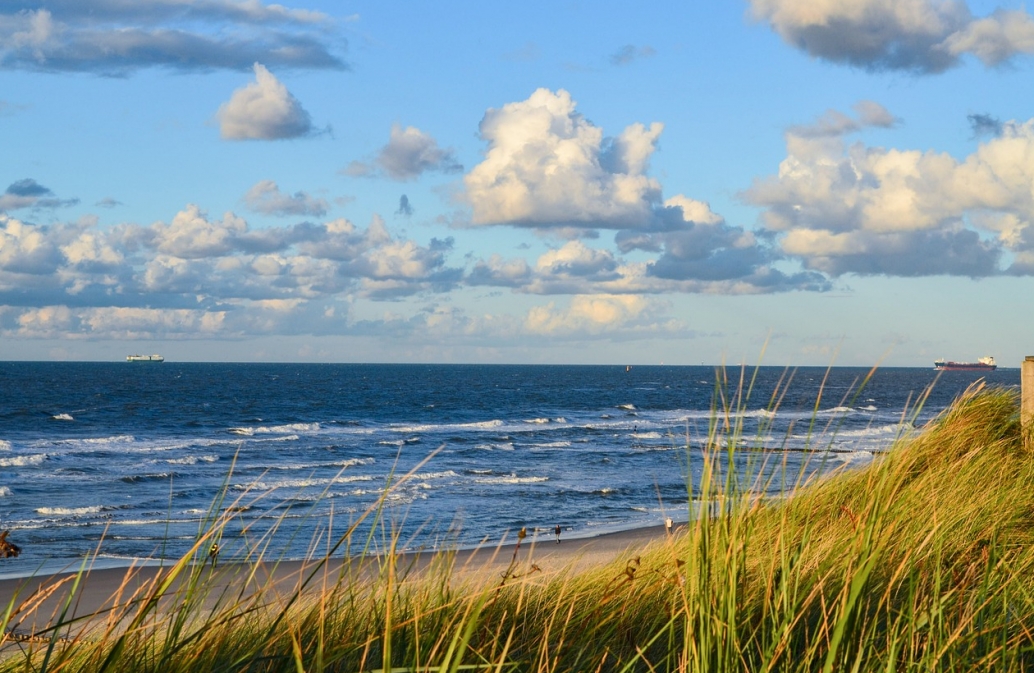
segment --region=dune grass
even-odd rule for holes
[[[460,572],[453,555],[441,553],[427,567],[415,568],[393,550],[327,571],[318,564],[291,586],[262,581],[252,562],[235,566],[236,580],[216,590],[199,562],[222,524],[217,518],[181,562],[92,620],[61,620],[33,642],[3,643],[0,671],[176,671],[698,671],[1034,671],[1034,454],[1022,440],[1016,392],[975,387],[925,428],[862,469],[846,471],[799,488],[788,498],[764,499],[738,483],[729,466],[738,447],[751,444],[717,412],[705,455],[705,477],[691,495],[716,515],[696,518],[677,534],[606,565],[578,571],[540,572],[519,547],[503,576]],[[0,622],[4,627],[27,606],[11,602]],[[337,544],[354,545],[347,531]]]

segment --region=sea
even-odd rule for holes
[[[0,528],[23,550],[18,558],[0,559],[0,579],[78,568],[85,561],[98,568],[169,562],[188,552],[200,533],[219,520],[221,558],[295,559],[384,548],[392,539],[400,549],[462,548],[513,540],[520,528],[545,536],[560,524],[564,540],[688,519],[700,512],[699,485],[708,458],[733,484],[775,499],[834,471],[858,469],[939,414],[973,383],[1019,388],[1019,369],[990,372],[936,372],[931,368],[632,366],[0,362]]]

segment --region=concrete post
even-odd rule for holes
[[[1021,425],[1025,442],[1029,447],[1034,445],[1034,408],[1034,355],[1027,355],[1021,367]]]

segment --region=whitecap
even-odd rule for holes
[[[506,484],[510,485],[517,484],[522,484],[539,483],[548,481],[548,477],[537,476],[531,477],[519,477],[514,474],[495,477],[484,477],[476,479],[475,482],[481,484]]]
[[[655,431],[649,431],[647,432],[635,433],[634,436],[639,439],[659,439],[663,437],[659,432]]]
[[[61,413],[52,416],[52,419],[57,420],[68,421],[72,421],[75,419],[69,414],[65,413]]]
[[[510,451],[514,451],[514,445],[511,441],[507,443],[487,444],[478,444],[473,447],[476,449],[490,451],[495,450]]]
[[[415,473],[412,478],[425,480],[429,479],[450,478],[458,477],[459,475],[455,472],[451,470],[446,471],[425,473]]]
[[[877,411],[878,409],[877,407],[871,404],[863,407],[860,407],[860,410],[869,411]]]
[[[98,513],[105,509],[101,506],[89,506],[87,507],[70,508],[56,507],[42,507],[35,510],[38,514],[46,516],[79,516]]]
[[[546,424],[550,423],[550,418],[535,418],[533,419],[528,419],[524,420],[524,423],[533,424]]]
[[[549,442],[532,444],[531,446],[535,448],[566,448],[571,446],[571,441],[555,441],[553,442]]]
[[[5,440],[0,440],[0,451],[8,451],[12,449],[10,442]]]
[[[47,454],[32,454],[30,455],[24,455],[7,458],[0,458],[0,467],[22,467],[38,465],[48,458]]]
[[[304,433],[309,433],[318,431],[321,427],[319,423],[296,423],[271,426],[243,427],[233,427],[228,430],[232,433],[247,436],[251,436],[257,434],[274,434],[295,433],[299,432]]]
[[[0,497],[4,497],[9,496],[11,495],[11,491],[9,487],[5,486],[0,486]]]
[[[635,411],[636,409],[635,405],[631,404],[621,404],[616,406],[618,408],[630,411]]]

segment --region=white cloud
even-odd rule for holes
[[[489,110],[480,124],[480,135],[489,145],[484,160],[465,175],[466,196],[472,208],[474,225],[510,224],[522,226],[600,228],[639,228],[652,225],[654,206],[660,202],[661,184],[644,173],[664,125],[655,123],[648,127],[638,124],[629,127],[616,139],[606,143],[602,131],[576,112],[576,105],[567,91],[539,89],[526,100]]]
[[[39,3],[9,2],[0,12],[0,68],[46,71],[94,72],[109,75],[123,75],[146,67],[162,67],[185,71],[203,71],[215,68],[245,70],[257,61],[281,67],[345,69],[347,65],[335,51],[344,41],[339,32],[339,23],[326,14],[308,10],[290,9],[277,4],[266,4],[258,0],[207,0],[203,2],[183,2],[179,0],[89,0],[51,0],[41,9]]]
[[[182,258],[197,258],[218,256],[228,254],[234,247],[234,240],[247,231],[247,223],[241,218],[229,212],[224,215],[222,221],[209,221],[205,213],[196,205],[190,204],[186,209],[177,213],[170,223],[159,222],[152,225],[151,230],[154,234],[151,244],[159,252]]]
[[[229,101],[221,105],[216,115],[219,121],[221,137],[230,140],[270,140],[296,138],[312,133],[311,117],[287,88],[262,65],[255,62],[254,69],[256,81],[234,91]]]
[[[276,182],[269,180],[262,180],[257,183],[245,194],[244,199],[249,208],[255,211],[278,216],[307,215],[318,217],[325,215],[330,206],[324,199],[315,198],[303,191],[299,191],[292,195],[282,193]]]
[[[60,263],[59,240],[55,241],[51,231],[46,227],[38,227],[0,214],[0,270],[17,273],[38,274],[46,274],[54,272]]]
[[[750,202],[766,207],[763,220],[770,229],[780,233],[780,244],[785,253],[801,258],[808,267],[836,275],[847,273],[910,275],[949,274],[979,276],[1000,274],[1004,251],[1023,254],[1034,249],[1034,119],[1025,123],[1004,123],[1001,135],[982,143],[975,152],[960,161],[943,152],[868,147],[860,143],[847,146],[841,138],[809,138],[787,134],[788,157],[781,163],[778,175],[756,182],[744,195]]]
[[[450,173],[462,171],[463,167],[457,160],[452,150],[439,147],[436,140],[430,135],[412,126],[404,128],[395,123],[391,128],[389,142],[379,152],[375,161],[376,167],[360,162],[353,162],[344,171],[354,176],[372,175],[376,173],[376,168],[380,168],[391,178],[397,180],[407,180],[415,178],[426,172],[436,171]]]
[[[875,70],[900,69],[923,73],[936,73],[957,65],[961,55],[972,54],[988,65],[997,65],[1016,55],[1034,53],[1034,22],[1027,12],[998,10],[989,17],[976,20],[963,0],[847,0],[817,2],[813,0],[750,0],[753,17],[767,22],[789,43],[818,58]]]
[[[527,332],[538,335],[557,336],[580,334],[596,334],[615,331],[635,324],[653,309],[653,303],[646,298],[628,295],[583,295],[572,297],[568,308],[558,308],[554,301],[546,305],[532,308],[525,317],[524,327]]]

